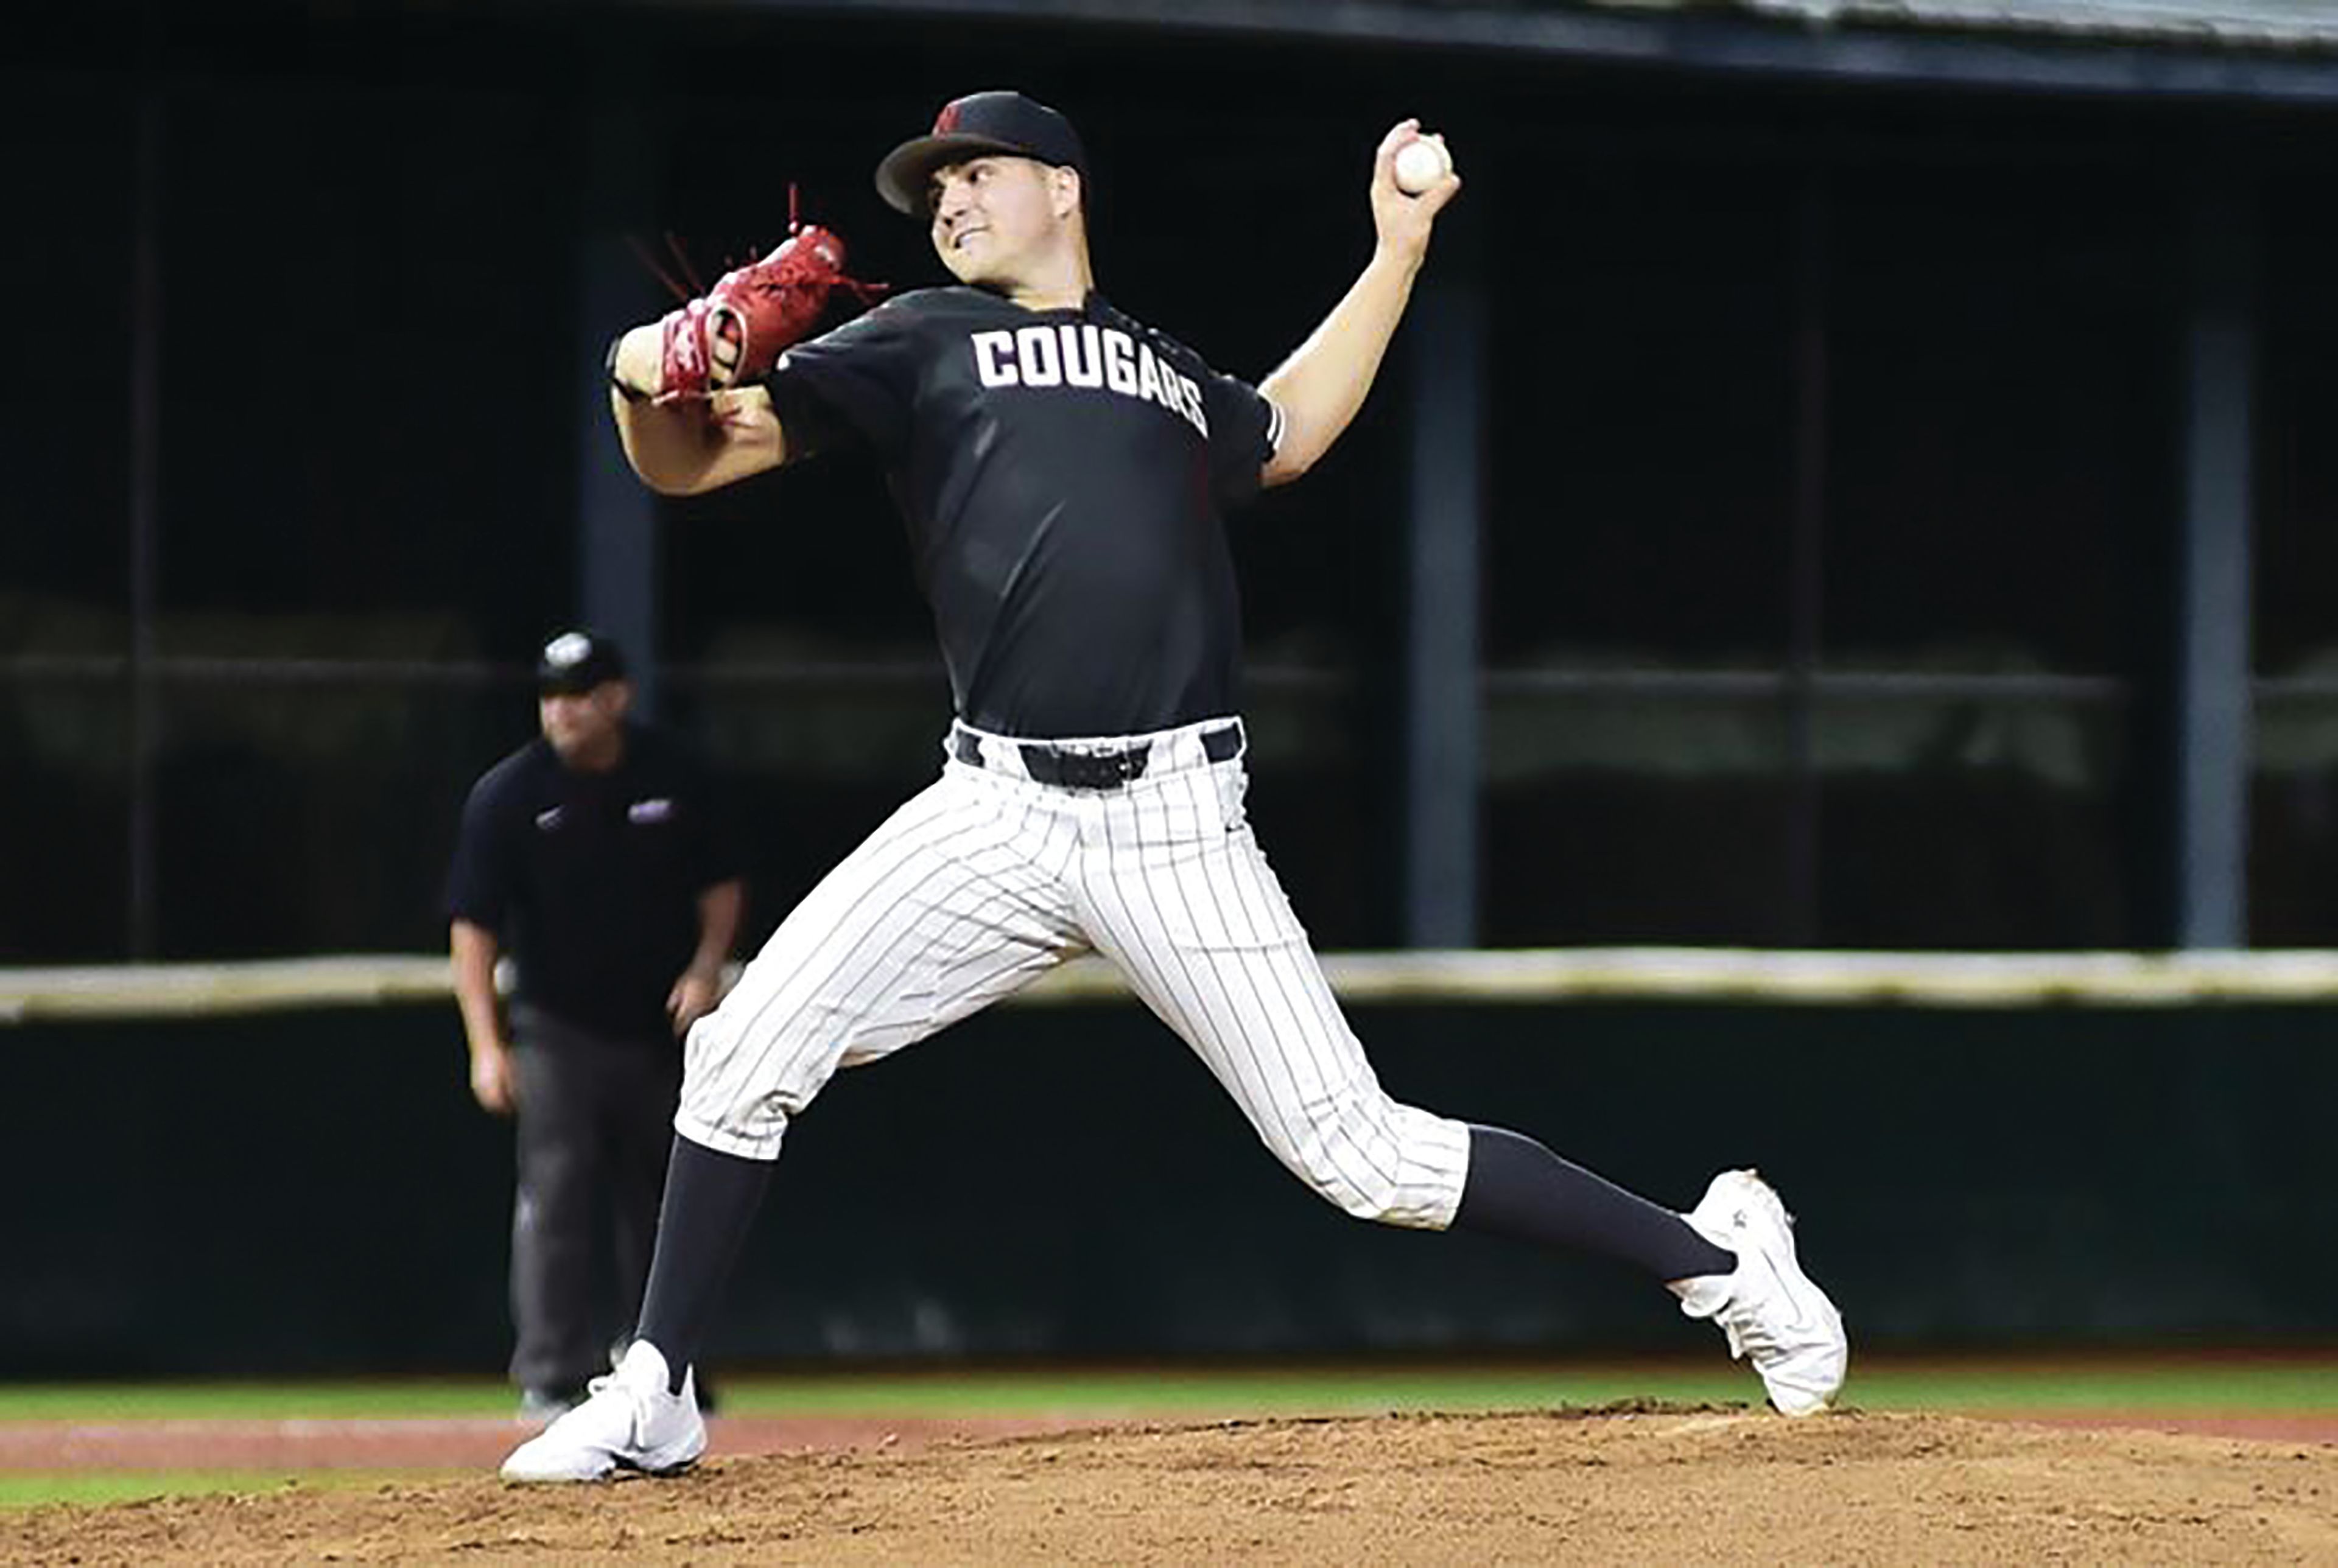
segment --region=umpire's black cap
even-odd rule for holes
[[[885,157],[876,172],[876,185],[882,198],[895,210],[916,216],[927,211],[928,179],[938,167],[986,153],[1007,153],[1078,171],[1085,183],[1088,176],[1085,149],[1070,122],[1056,110],[1014,91],[985,91],[953,99],[939,113],[929,134],[903,142]]]
[[[626,678],[626,663],[620,647],[604,634],[585,628],[563,632],[544,644],[536,669],[537,688],[540,695],[575,694],[589,691],[604,683]]]

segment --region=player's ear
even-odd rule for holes
[[[1084,193],[1081,175],[1077,169],[1066,165],[1056,165],[1049,168],[1053,196],[1053,209],[1059,220],[1067,219],[1082,209]]]

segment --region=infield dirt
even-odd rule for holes
[[[2338,1445],[2185,1433],[2058,1427],[1932,1415],[1840,1413],[1795,1423],[1745,1408],[1635,1406],[1536,1413],[1241,1421],[868,1445],[713,1459],[682,1478],[555,1488],[509,1487],[489,1476],[360,1488],[310,1487],[0,1514],[0,1561],[44,1563],[2297,1563],[2338,1561]]]

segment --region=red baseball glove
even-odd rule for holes
[[[711,289],[668,313],[662,320],[661,398],[702,397],[764,375],[788,346],[806,337],[821,315],[833,290],[841,286],[865,299],[884,288],[844,276],[844,242],[830,230],[797,221],[791,189],[790,237],[758,262],[726,272]]]

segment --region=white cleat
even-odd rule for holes
[[[1792,1219],[1776,1192],[1752,1170],[1724,1171],[1714,1179],[1697,1207],[1683,1217],[1701,1236],[1739,1258],[1734,1273],[1697,1278],[1675,1284],[1685,1315],[1718,1321],[1734,1358],[1748,1359],[1763,1379],[1772,1405],[1787,1416],[1802,1416],[1826,1410],[1845,1380],[1849,1348],[1840,1312],[1828,1298],[1803,1271],[1796,1258]]]
[[[686,1375],[680,1395],[668,1392],[668,1363],[654,1345],[636,1339],[612,1374],[591,1381],[588,1397],[513,1452],[501,1466],[503,1479],[516,1482],[580,1482],[604,1479],[621,1470],[664,1476],[685,1469],[699,1458],[706,1446],[705,1426],[696,1405],[693,1376]]]

